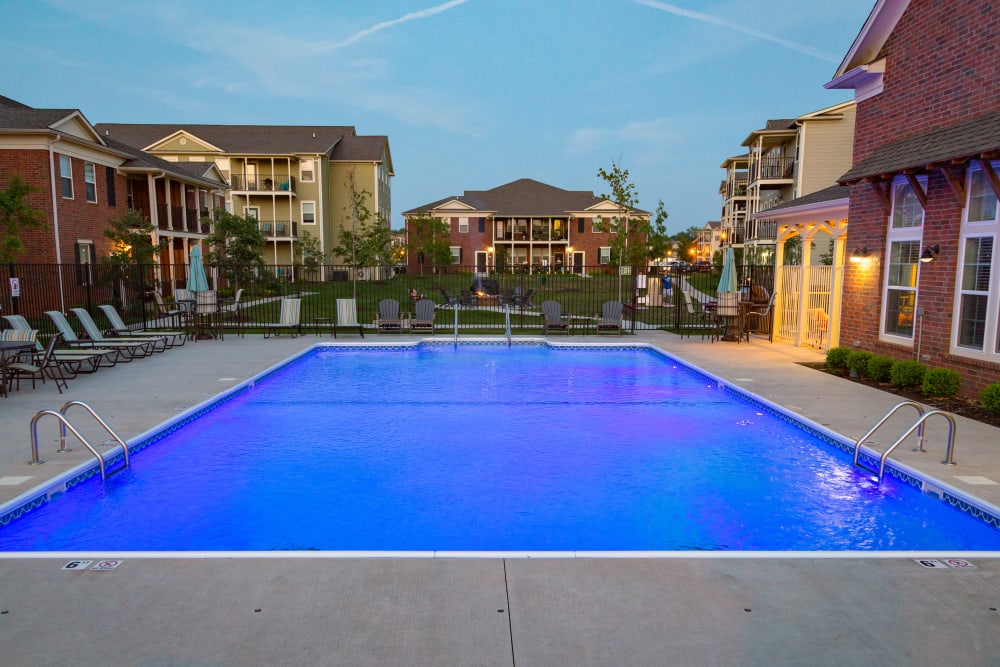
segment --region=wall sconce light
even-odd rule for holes
[[[855,248],[849,260],[853,263],[859,263],[865,260],[869,257],[869,249],[865,246]]]
[[[940,247],[941,246],[937,245],[925,247],[920,257],[920,261],[924,263],[931,262],[940,252]]]

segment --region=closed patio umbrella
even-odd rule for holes
[[[733,248],[729,246],[725,253],[722,272],[717,290],[718,294],[737,292],[737,279],[735,263],[735,258]]]
[[[209,287],[200,249],[196,244],[191,249],[189,255],[189,271],[187,285],[187,289],[193,292],[207,291]]]

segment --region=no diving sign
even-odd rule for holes
[[[914,562],[927,569],[976,569],[976,566],[966,559],[956,558],[950,558],[943,561],[928,559],[918,559]]]
[[[61,570],[70,571],[83,571],[88,569],[92,571],[110,571],[114,570],[122,564],[124,560],[114,559],[106,559],[97,561],[91,568],[92,560],[76,560],[70,561],[61,567]]]

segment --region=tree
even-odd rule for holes
[[[130,208],[120,218],[108,220],[111,228],[104,230],[104,235],[113,241],[113,246],[108,261],[113,264],[123,265],[128,264],[152,264],[159,248],[151,242],[154,227],[150,220],[140,212]]]
[[[265,266],[261,255],[266,245],[266,239],[260,230],[256,219],[249,217],[243,217],[221,210],[216,210],[215,231],[205,240],[213,249],[204,257],[207,263],[218,267],[222,276],[235,286],[249,283],[257,272]],[[207,218],[202,222],[211,222]]]
[[[425,263],[434,266],[451,264],[453,260],[450,247],[450,229],[448,223],[438,218],[429,217],[425,212],[420,212],[417,216],[409,219],[407,225],[407,254],[417,258],[422,273]]]
[[[612,263],[620,265],[645,265],[648,257],[647,241],[650,230],[649,220],[633,215],[638,205],[638,196],[634,185],[629,181],[629,172],[613,162],[611,171],[606,171],[602,166],[598,171],[598,176],[605,180],[611,190],[611,194],[601,194],[603,198],[613,203],[618,209],[618,214],[609,220],[598,217],[595,221],[595,229],[610,234],[611,258]]]
[[[667,227],[666,223],[668,216],[664,203],[661,198],[658,203],[654,217],[648,231],[647,246],[647,263],[654,260],[664,257],[668,248],[671,244],[671,240],[667,232]]]
[[[16,257],[24,252],[25,248],[20,236],[21,229],[38,229],[44,226],[44,214],[27,203],[27,198],[32,194],[39,192],[38,188],[23,180],[20,176],[15,174],[10,179],[6,188],[0,191],[0,263],[9,263],[14,261]]]
[[[319,238],[312,235],[307,231],[304,230],[300,236],[299,243],[295,245],[296,257],[295,263],[303,267],[308,274],[314,276],[317,271],[326,258],[324,253],[321,247]]]

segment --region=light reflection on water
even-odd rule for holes
[[[555,350],[544,347],[430,346],[404,350],[328,350],[311,354],[133,457],[133,468],[102,483],[92,481],[0,531],[2,550],[303,550],[689,550],[1000,549],[1000,531],[887,478],[880,487],[851,466],[847,455],[815,440],[802,431],[718,390],[713,383],[651,351]]]

